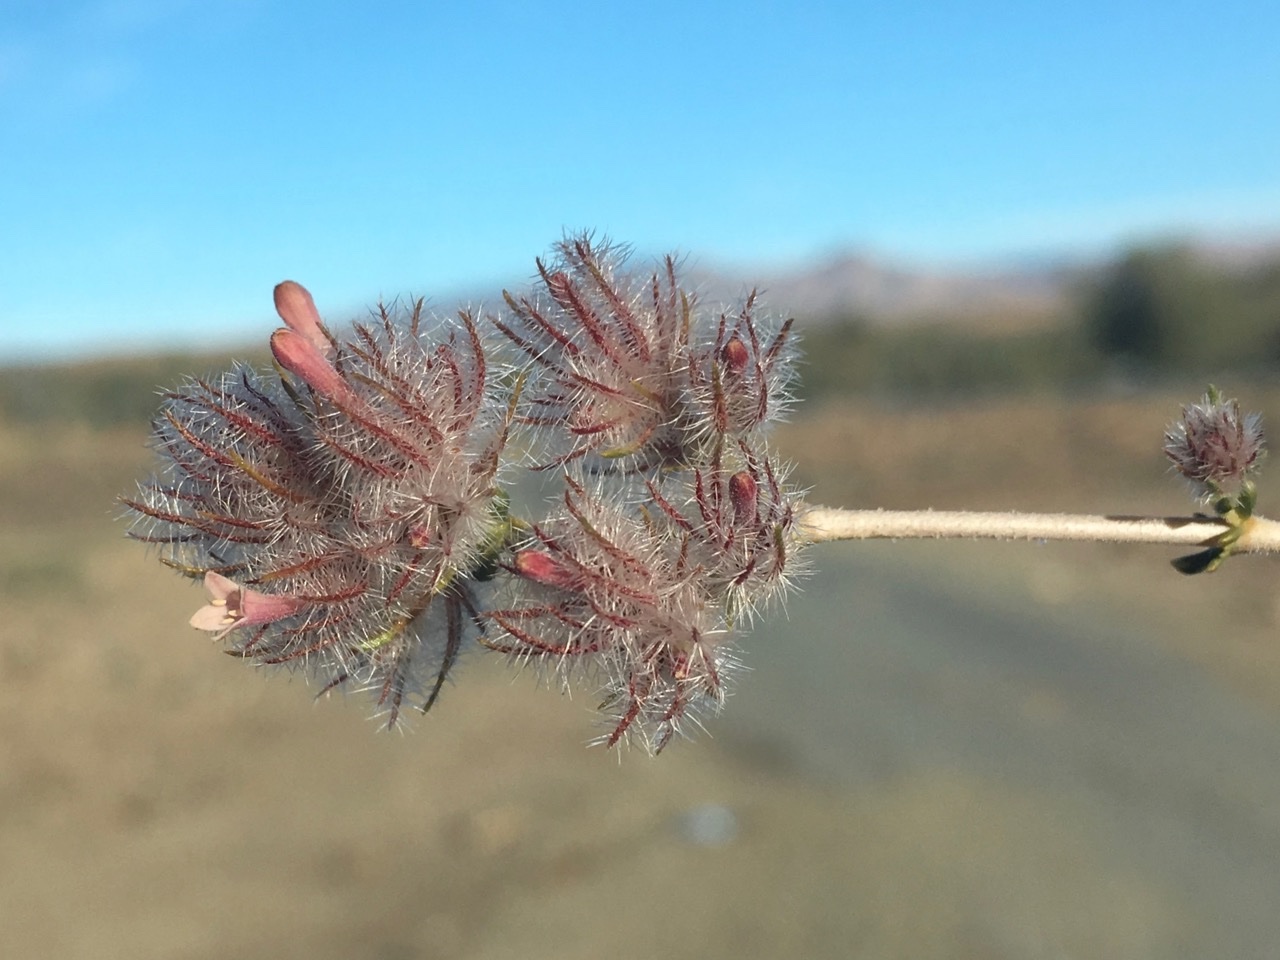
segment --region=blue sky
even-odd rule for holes
[[[680,249],[707,263],[796,262],[848,246],[933,265],[1105,250],[1130,239],[1177,231],[1224,237],[1280,233],[1280,5],[1273,2],[847,3],[443,3],[250,0],[4,0],[0,5],[0,359],[215,343],[266,334],[273,325],[271,286],[287,276],[309,285],[325,313],[348,316],[383,293],[449,293],[524,280],[537,256],[566,229],[596,228],[648,252]]]

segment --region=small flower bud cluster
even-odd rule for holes
[[[527,392],[523,422],[542,428],[552,453],[551,466],[586,457],[592,471],[641,472],[660,467],[685,467],[704,460],[724,438],[748,439],[789,408],[794,349],[790,335],[791,321],[781,324],[760,316],[755,291],[738,310],[712,318],[700,312],[694,295],[680,286],[675,258],[665,257],[660,269],[644,279],[625,272],[626,250],[579,235],[556,245],[557,257],[550,265],[538,260],[542,292],[526,296],[507,295],[508,314],[495,323],[534,366],[535,376]]]
[[[271,337],[275,377],[240,368],[168,394],[153,434],[164,468],[125,504],[134,512],[133,536],[160,546],[165,562],[204,582],[211,599],[190,622],[229,641],[230,651],[259,663],[302,668],[327,690],[339,685],[369,688],[392,726],[407,706],[429,709],[471,637],[516,659],[543,663],[563,682],[583,678],[601,689],[609,745],[634,740],[656,754],[687,721],[721,708],[735,663],[735,633],[798,574],[797,498],[767,448],[764,430],[788,409],[793,351],[790,326],[764,315],[754,293],[735,309],[707,314],[680,284],[674,257],[644,279],[625,272],[621,250],[580,235],[561,242],[550,267],[539,260],[539,291],[505,296],[506,310],[478,325],[467,311],[450,322],[424,315],[421,300],[405,309],[383,308],[339,338],[324,325],[307,290],[288,281],[276,289],[276,307],[286,325]],[[541,467],[563,467],[563,494],[541,520],[511,517],[502,481],[513,423],[543,452]],[[495,371],[492,360],[505,348],[520,364]]]
[[[643,506],[618,498],[607,474],[588,481],[579,473],[567,474],[563,514],[533,528],[532,536],[515,554],[511,569],[524,582],[518,605],[486,614],[505,635],[486,644],[523,661],[536,660],[550,667],[565,684],[584,671],[602,687],[608,745],[636,736],[649,752],[658,753],[687,720],[721,709],[737,662],[735,630],[754,608],[779,593],[798,572],[793,556],[795,507],[771,467],[743,445],[741,469],[732,472],[720,463],[697,469],[688,481],[692,499],[678,505],[671,502],[673,479],[646,478],[651,503]]]
[[[794,345],[790,335],[793,321],[788,318],[766,342],[758,316],[758,294],[753,289],[735,314],[721,313],[713,338],[694,344],[689,360],[689,384],[682,413],[687,429],[695,435],[745,438],[785,415],[791,405],[790,383],[793,373]]]
[[[1238,401],[1224,399],[1212,386],[1200,402],[1184,407],[1180,418],[1169,426],[1165,434],[1164,452],[1177,470],[1192,483],[1198,497],[1206,502],[1221,506],[1223,512],[1241,507],[1241,498],[1251,499],[1251,477],[1266,452],[1261,417],[1257,414],[1242,415]]]
[[[706,589],[722,597],[729,617],[750,616],[783,594],[794,578],[804,572],[803,558],[794,555],[795,496],[770,460],[743,442],[708,465],[694,469],[690,481],[693,499],[681,507],[668,500],[671,483],[646,479],[650,499],[656,508],[655,522],[666,527],[664,535],[678,543],[688,565],[700,571]]]
[[[658,528],[644,522],[642,514],[618,502],[600,481],[569,475],[563,497],[565,514],[533,526],[531,539],[513,555],[512,570],[524,582],[516,587],[519,604],[487,613],[502,635],[486,644],[521,661],[535,660],[552,668],[565,683],[581,676],[602,689],[602,710],[610,732],[602,740],[610,745],[637,735],[652,753],[662,750],[683,719],[724,703],[727,674],[735,665],[730,632],[721,610],[709,601],[686,554]]]

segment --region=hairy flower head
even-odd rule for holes
[[[772,463],[767,455],[741,442],[707,465],[693,471],[687,488],[649,480],[647,486],[653,509],[649,515],[678,546],[686,564],[699,570],[707,588],[721,596],[730,620],[752,619],[756,612],[782,596],[794,581],[807,572],[796,527],[799,494],[786,485],[785,471]],[[685,495],[681,505],[668,498],[674,493]]]
[[[681,283],[676,257],[668,256],[649,274],[629,272],[627,250],[578,234],[557,244],[551,262],[537,261],[541,290],[526,296],[505,295],[507,312],[493,321],[535,368],[522,420],[541,429],[553,454],[548,466],[584,458],[592,471],[631,472],[687,467],[703,461],[723,439],[748,436],[786,412],[793,354],[789,325],[762,318],[754,291],[739,309],[715,315],[700,308],[696,296]]]
[[[355,324],[346,340],[330,340],[304,287],[282,283],[275,295],[286,326],[271,338],[284,378],[264,377],[242,366],[214,380],[195,380],[168,395],[152,434],[163,468],[127,504],[136,516],[132,536],[159,545],[166,561],[193,576],[203,576],[218,602],[239,605],[232,651],[261,663],[301,667],[327,688],[340,684],[370,687],[392,725],[406,703],[429,708],[476,620],[476,569],[492,562],[505,534],[505,499],[496,482],[509,414],[489,390],[486,363],[475,326],[464,313],[457,323],[426,322],[420,301],[406,309],[380,307],[371,322]],[[291,616],[253,616],[253,610],[279,612],[281,598],[290,598]],[[201,611],[200,624],[212,623],[212,614]]]
[[[1183,407],[1180,418],[1169,426],[1165,434],[1164,452],[1177,470],[1192,483],[1198,496],[1207,502],[1223,500],[1234,501],[1249,489],[1252,474],[1256,471],[1266,450],[1260,414],[1242,415],[1238,401],[1225,399],[1212,387],[1200,402]]]
[[[718,599],[682,557],[678,545],[645,522],[642,513],[623,504],[580,476],[567,476],[563,513],[533,527],[529,541],[515,552],[511,572],[517,575],[514,604],[485,614],[499,632],[485,644],[522,661],[535,661],[551,669],[564,683],[583,675],[602,690],[602,711],[609,731],[601,740],[609,745],[637,738],[650,752],[658,753],[687,720],[722,707],[730,674],[736,665],[731,632]]]
[[[515,575],[514,602],[485,615],[500,631],[485,644],[523,661],[534,661],[549,668],[564,685],[582,674],[603,691],[602,709],[609,732],[601,739],[609,745],[634,738],[656,754],[688,720],[721,710],[737,663],[736,631],[758,605],[778,596],[799,570],[792,498],[771,465],[744,446],[732,467],[720,463],[690,475],[668,474],[646,481],[647,503],[617,496],[601,478],[590,479],[579,473],[566,475],[562,513],[532,527],[530,538],[516,549],[508,571]]]

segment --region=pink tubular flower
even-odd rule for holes
[[[326,352],[319,348],[313,340],[295,330],[282,328],[272,335],[270,345],[274,358],[281,367],[299,378],[319,394],[344,407],[354,406],[356,402],[352,391],[331,363]]]
[[[327,358],[333,355],[336,344],[323,323],[310,292],[300,284],[293,281],[285,281],[274,287],[273,298],[277,312],[288,328],[302,336]]]
[[[190,618],[190,625],[200,630],[216,633],[215,640],[219,640],[235,629],[269,624],[293,615],[305,606],[305,601],[285,596],[266,594],[251,588],[244,587],[213,571],[207,571],[204,578],[204,586],[211,600]]]
[[[511,569],[515,574],[532,582],[547,586],[568,589],[573,589],[582,585],[583,579],[577,569],[577,564],[568,562],[552,551],[526,548],[515,552]]]

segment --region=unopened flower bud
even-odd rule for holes
[[[727,374],[733,377],[740,377],[744,372],[751,358],[750,352],[743,340],[735,334],[721,349],[721,359],[724,364]]]
[[[1212,387],[1200,402],[1183,408],[1181,417],[1166,430],[1164,452],[1178,471],[1195,485],[1200,495],[1209,500],[1219,497],[1235,497],[1243,491],[1251,473],[1256,469],[1265,451],[1261,417],[1257,414],[1242,415],[1238,401],[1224,399]]]
[[[546,551],[534,549],[524,549],[515,553],[513,565],[516,573],[528,580],[547,586],[558,587],[564,589],[574,589],[579,583],[580,577],[565,561]]]
[[[757,512],[757,484],[750,472],[743,470],[732,475],[727,482],[734,513],[734,519],[737,524],[744,524],[755,520]]]

